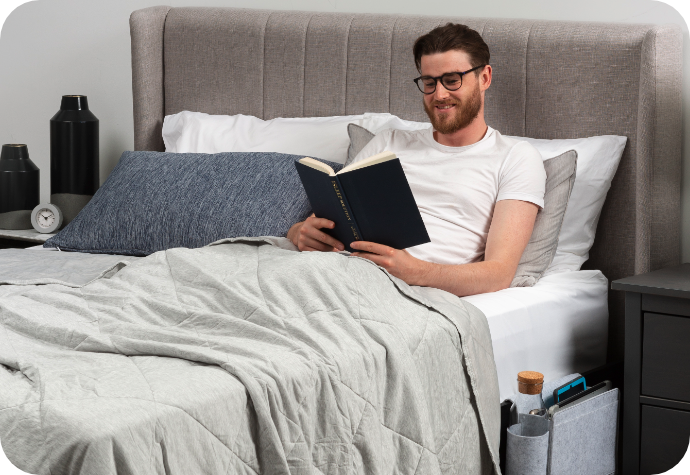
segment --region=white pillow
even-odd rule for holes
[[[544,275],[570,270],[579,270],[584,262],[589,258],[589,251],[593,244],[596,228],[603,205],[627,141],[627,137],[607,135],[576,139],[536,139],[521,137],[511,137],[529,142],[540,152],[544,160],[560,155],[569,150],[575,150],[578,155],[575,181],[562,224],[556,253],[553,260]],[[432,124],[404,120],[387,113],[365,113],[359,125],[375,134],[385,129],[414,130],[429,128]]]
[[[374,134],[376,134],[385,129],[408,130],[418,130],[431,127],[430,123],[419,122],[404,120],[398,117],[388,113],[365,113],[358,125],[368,130]]]
[[[162,133],[166,152],[187,153],[254,152],[276,152],[307,156],[343,163],[347,158],[349,143],[347,123],[358,123],[364,115],[304,118],[278,118],[266,121],[252,116],[241,115],[227,116],[184,111],[164,118]]]
[[[589,258],[589,251],[593,244],[597,225],[606,196],[620,161],[627,139],[626,137],[608,135],[577,139],[537,139],[518,137],[513,138],[527,141],[538,149],[543,158],[551,158],[571,149],[576,151],[578,155],[575,183],[567,207],[559,237],[559,241],[554,259],[543,275],[547,275],[568,270],[579,270],[584,262]]]

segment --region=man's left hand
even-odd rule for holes
[[[359,252],[352,253],[352,255],[367,259],[384,268],[391,274],[401,279],[410,285],[419,285],[423,278],[424,274],[428,272],[430,263],[416,258],[412,256],[405,250],[399,250],[391,247],[376,243],[364,241],[355,241],[350,244],[351,247]]]

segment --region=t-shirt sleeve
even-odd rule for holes
[[[546,175],[541,154],[530,144],[526,142],[519,142],[513,148],[506,159],[500,172],[497,201],[512,199],[531,202],[543,209],[544,201]]]

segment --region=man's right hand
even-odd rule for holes
[[[339,241],[319,229],[326,228],[331,229],[335,226],[334,222],[323,218],[318,218],[312,215],[303,222],[297,223],[290,228],[287,236],[300,251],[316,251],[329,252],[334,251],[336,252],[344,250],[344,245]]]

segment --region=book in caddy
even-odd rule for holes
[[[398,249],[402,249],[430,242],[428,234],[399,159],[391,152],[383,152],[345,167],[336,173],[330,166],[312,158],[306,157],[294,162],[315,215],[335,222],[334,229],[321,229],[326,233],[343,243],[346,250],[353,251],[350,245],[353,241],[369,241],[389,246]]]

